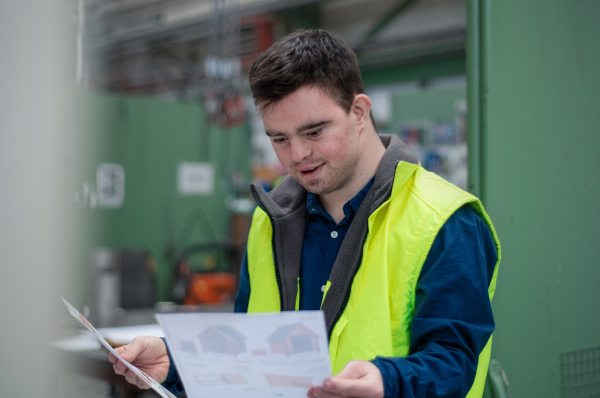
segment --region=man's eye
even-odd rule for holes
[[[320,135],[321,131],[320,128],[319,130],[313,131],[308,133],[308,135],[312,137],[316,137],[316,136]]]
[[[285,138],[274,138],[272,139],[273,143],[280,144],[284,142],[285,140]]]

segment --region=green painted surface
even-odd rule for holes
[[[413,81],[425,81],[429,79],[452,76],[458,76],[465,75],[466,71],[465,56],[456,56],[454,57],[418,62],[413,62],[382,67],[374,68],[362,68],[361,72],[365,86],[395,83]],[[360,65],[361,58],[359,54],[358,58]]]
[[[559,397],[561,385],[560,352],[600,346],[600,319],[597,308],[600,298],[600,268],[598,264],[597,248],[600,235],[600,133],[600,100],[600,53],[597,40],[600,35],[600,3],[594,0],[580,1],[507,0],[501,2],[481,1],[481,83],[480,94],[482,151],[481,156],[481,196],[500,236],[503,254],[494,305],[497,327],[494,339],[493,356],[499,359],[506,371],[514,397]]]
[[[311,29],[320,27],[320,17],[319,19],[320,8],[319,3],[315,2],[293,8],[281,10],[275,13],[275,14],[283,24],[283,35],[288,34],[298,29]]]
[[[467,147],[468,153],[468,168],[467,185],[468,191],[477,196],[481,195],[481,155],[482,151],[481,142],[482,119],[481,111],[482,83],[481,75],[483,67],[483,58],[481,55],[481,24],[480,17],[482,14],[480,0],[469,0],[467,8],[467,23],[468,27],[467,42],[467,57],[466,61],[468,81],[467,88],[468,113],[467,117],[468,133]]]
[[[117,210],[105,209],[88,210],[85,215],[94,232],[91,246],[104,246],[116,248],[138,248],[150,250],[158,264],[157,286],[157,299],[170,300],[173,273],[174,257],[186,243],[208,243],[228,238],[230,213],[225,204],[227,196],[235,196],[242,185],[247,187],[250,174],[250,133],[247,125],[226,130],[206,124],[201,104],[146,98],[126,98],[108,95],[82,95],[80,107],[87,117],[81,132],[87,135],[92,154],[85,162],[87,169],[82,172],[86,180],[95,184],[95,170],[99,163],[119,163],[125,168],[125,205]],[[177,171],[181,162],[208,162],[215,167],[215,189],[212,195],[180,195],[177,185]],[[232,173],[239,173],[246,182],[236,186],[232,183]],[[193,231],[190,236],[185,231],[189,229]],[[193,230],[187,226],[196,224]]]
[[[392,99],[392,117],[398,122],[391,124],[397,128],[401,123],[429,120],[433,121],[438,120],[448,120],[453,121],[456,116],[456,105],[458,101],[464,101],[466,97],[466,86],[460,86],[453,87],[448,87],[419,90],[419,91],[395,94]]]

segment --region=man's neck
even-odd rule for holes
[[[375,174],[385,151],[385,149],[378,135],[374,135],[374,139],[369,137],[364,144],[364,149],[363,154],[356,169],[357,174],[350,184],[342,189],[336,191],[326,195],[320,195],[319,197],[323,206],[337,224],[344,218],[343,206],[355,196],[356,196]]]

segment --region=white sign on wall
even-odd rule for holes
[[[125,173],[123,167],[118,164],[103,163],[97,166],[96,188],[98,199],[98,206],[102,208],[120,208],[123,206],[125,189]]]
[[[188,162],[184,162],[179,165],[178,172],[178,188],[180,193],[184,195],[208,195],[213,193],[214,189],[214,168],[210,163]]]

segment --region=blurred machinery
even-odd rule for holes
[[[171,300],[180,305],[216,304],[230,302],[234,300],[238,285],[239,268],[245,248],[250,222],[250,215],[234,215],[230,221],[230,237],[218,238],[213,229],[206,214],[202,208],[198,208],[188,216],[188,221],[181,238],[182,245],[178,252],[177,257],[173,259],[174,265],[174,281]],[[207,235],[196,235],[196,238],[192,238],[197,227],[201,228]],[[203,239],[202,243],[189,243],[193,239]]]
[[[153,307],[155,303],[155,284],[156,264],[154,258],[144,250],[124,250],[104,248],[97,248],[90,254],[90,265],[89,272],[90,278],[88,299],[90,311],[90,320],[99,327],[112,326],[129,310]]]
[[[237,288],[237,274],[234,270],[233,263],[235,256],[235,247],[232,243],[226,241],[222,242],[191,245],[184,248],[177,262],[175,269],[175,281],[173,291],[173,301],[178,304],[190,305],[209,304],[215,304],[233,301]],[[200,266],[190,259],[200,260]]]
[[[222,127],[231,127],[245,122],[246,111],[244,102],[240,52],[241,40],[241,21],[238,0],[213,0],[213,11],[210,17],[210,34],[208,38],[208,50],[205,59],[204,77],[200,82],[200,86],[207,116],[209,121]]]
[[[244,122],[246,113],[243,85],[243,77],[256,55],[272,45],[277,28],[276,18],[262,13],[309,3],[315,0],[297,0],[286,2],[252,0],[241,5],[239,0],[179,0],[174,2],[97,0],[79,0],[75,20],[77,62],[76,69],[79,85],[84,88],[127,94],[161,96],[203,102],[209,121],[222,127],[230,127]]]

